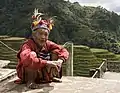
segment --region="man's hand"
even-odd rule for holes
[[[62,59],[58,59],[57,62],[57,64],[60,68],[62,66],[63,60]]]
[[[33,50],[31,53],[30,51],[30,58],[32,59],[38,56],[37,55]]]
[[[56,63],[53,61],[47,61],[47,65],[49,65],[51,67],[56,67]]]
[[[63,60],[59,59],[56,61],[47,61],[48,64],[52,65],[57,66],[57,65],[61,67],[61,66],[63,62]]]
[[[58,65],[59,67],[60,68],[61,68],[63,61],[64,60],[59,59],[56,61],[47,61],[47,67],[48,65],[47,69],[49,73],[51,67],[55,68],[55,70],[56,68],[55,73],[59,73],[58,72],[60,69],[58,69]]]
[[[31,58],[33,62],[34,61],[36,63],[40,62],[39,61],[38,57],[37,59],[37,54],[33,51],[31,52],[30,53],[30,60]]]

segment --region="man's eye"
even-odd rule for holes
[[[47,34],[44,35],[47,36]]]

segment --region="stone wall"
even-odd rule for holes
[[[113,62],[110,61],[108,62],[107,63],[107,70],[111,72],[120,72],[120,62],[118,61],[111,61]]]
[[[102,78],[103,74],[107,71],[112,72],[120,72],[120,62],[118,61],[104,61],[99,68],[97,68],[93,71],[92,69],[90,72],[91,77],[92,75],[92,78]],[[92,73],[94,72],[94,74],[91,74]]]

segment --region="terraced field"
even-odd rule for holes
[[[0,59],[3,60],[10,60],[11,61],[10,64],[9,63],[7,67],[10,68],[16,68],[17,60],[16,56],[16,52],[15,52],[8,48],[4,45],[1,43],[0,44]],[[17,51],[18,51],[20,44],[25,40],[22,38],[11,38],[7,39],[3,39],[2,42],[7,45],[11,48]]]
[[[116,61],[120,60],[120,55],[115,55],[115,54],[103,49],[89,48],[90,47],[79,45],[81,46],[74,46],[74,48],[73,53],[74,51],[73,58],[73,65],[74,76],[82,76],[89,77],[89,70],[92,69],[98,68],[102,62],[102,59],[106,59],[114,61]],[[17,61],[16,57],[16,53],[11,50],[7,48],[2,44],[0,42],[0,59],[6,60],[10,60],[11,61],[10,64],[8,64],[7,68],[16,68]],[[18,50],[20,45],[24,40],[25,39],[19,38],[21,39],[11,38],[12,39],[7,39],[1,40],[10,47],[11,47],[16,50]],[[66,63],[65,65],[64,63],[63,68],[63,69],[64,74],[63,72],[64,76],[66,71],[65,72]]]
[[[102,49],[92,48],[90,49],[96,57],[102,59],[100,58],[105,59],[112,61],[119,61],[120,60],[120,56],[119,55],[115,55],[115,54],[108,51],[109,50]]]
[[[94,69],[100,66],[100,65],[102,61],[102,60],[97,58],[91,51],[89,47],[80,45],[81,46],[74,46],[74,61],[73,59],[74,63],[74,76],[84,76],[89,77],[89,71],[90,69]]]

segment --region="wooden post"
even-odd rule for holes
[[[101,78],[101,73],[100,68],[96,68],[96,71],[98,71],[97,78]]]
[[[96,69],[90,69],[89,72],[89,76],[92,77],[96,71]]]
[[[70,45],[68,50],[69,52],[69,57],[66,63],[66,76],[73,76],[73,43],[69,43],[69,45]]]

